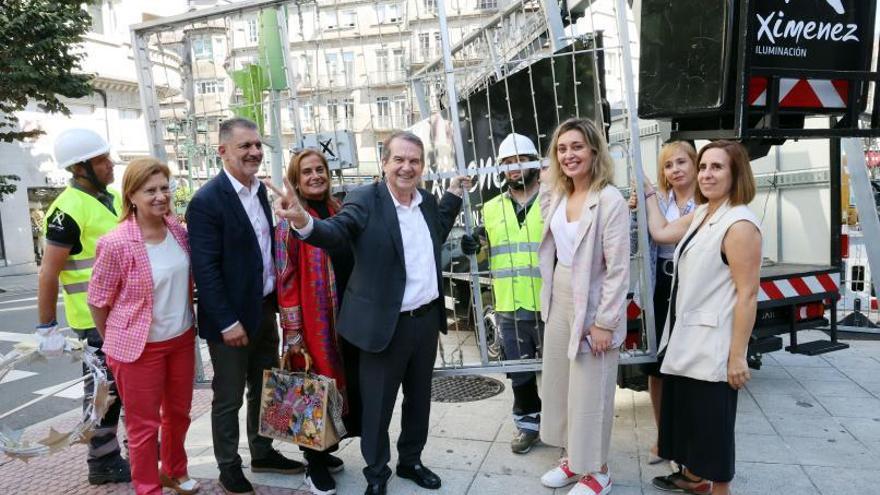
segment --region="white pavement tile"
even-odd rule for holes
[[[532,448],[528,454],[513,454],[508,442],[495,442],[490,448],[485,460],[480,467],[480,474],[487,473],[495,475],[518,475],[529,476],[538,479],[547,471],[557,465],[562,454],[562,449],[540,443]]]
[[[875,418],[880,419],[880,399],[873,397],[847,397],[843,398],[837,397],[817,397],[818,400],[834,417]]]
[[[835,368],[822,368],[798,366],[785,367],[786,372],[803,384],[811,380],[834,381],[850,381],[849,377]]]
[[[880,419],[874,418],[840,418],[839,423],[855,438],[863,442],[880,442]]]
[[[792,456],[791,450],[782,440],[778,435],[764,435],[744,434],[736,433],[736,460],[743,462],[777,463],[781,464],[791,462]]]
[[[837,418],[830,417],[818,418],[813,418],[789,416],[769,416],[768,419],[775,431],[777,433],[785,437],[804,437],[818,439],[836,439],[853,440],[852,436]]]
[[[831,415],[816,398],[808,394],[788,395],[790,394],[762,394],[752,396],[764,414],[769,417],[776,416],[795,416],[818,417],[828,417]]]
[[[759,377],[753,377],[753,379],[747,383],[746,387],[750,393],[754,395],[775,394],[787,394],[794,395],[803,394],[807,392],[805,388],[797,381],[791,378],[783,379],[771,379]]]
[[[474,479],[470,489],[467,495],[509,495],[514,494],[545,495],[552,495],[554,490],[542,486],[539,477],[531,476],[503,475],[488,473],[479,473]]]
[[[446,438],[430,436],[422,455],[422,461],[425,466],[450,469],[467,470],[476,472],[483,463],[491,445],[491,442]]]
[[[738,495],[796,494],[801,495],[818,495],[819,493],[815,488],[800,466],[796,465],[737,462],[735,476],[731,486],[731,491]]]
[[[494,441],[502,425],[502,422],[510,421],[509,417],[501,418],[489,416],[483,416],[469,412],[457,412],[449,411],[442,419],[430,429],[430,435],[438,437],[455,438],[473,440]]]
[[[810,465],[861,468],[876,468],[880,463],[880,456],[862,443],[855,440],[843,439],[829,439],[819,440],[802,437],[788,437],[783,439],[794,454],[792,459],[802,465]]]
[[[824,380],[804,380],[802,383],[805,389],[811,394],[818,397],[838,397],[840,398],[873,397],[871,393],[863,387],[850,380],[845,381],[837,380],[830,381]]]
[[[859,469],[835,467],[808,466],[803,469],[822,495],[858,495],[877,494],[880,490],[880,472],[875,467],[871,469]]]

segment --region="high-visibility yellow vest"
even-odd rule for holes
[[[521,309],[538,312],[540,308],[541,279],[538,262],[538,252],[543,226],[539,204],[536,200],[530,207],[522,226],[520,226],[511,200],[504,194],[500,194],[484,204],[483,210],[484,224],[490,245],[489,262],[492,279],[496,311],[511,312]]]
[[[76,330],[95,328],[87,303],[88,282],[91,276],[96,254],[97,240],[116,226],[122,211],[122,198],[118,192],[108,189],[113,198],[113,204],[116,214],[113,213],[95,197],[74,187],[68,186],[49,207],[46,218],[51,218],[55,210],[59,209],[65,214],[71,216],[80,229],[80,242],[82,249],[79,253],[70,255],[67,259],[59,276],[67,321],[70,327]],[[46,225],[44,225],[44,235],[46,231]]]

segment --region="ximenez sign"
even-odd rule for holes
[[[751,52],[751,66],[756,67],[772,67],[798,69],[831,70],[868,70],[870,62],[876,4],[876,0],[752,0],[750,4],[748,48]]]

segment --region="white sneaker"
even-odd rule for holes
[[[558,466],[545,473],[541,478],[541,482],[545,487],[554,488],[561,488],[575,482],[579,479],[580,475],[571,471],[569,467],[567,458],[563,458]]]
[[[572,488],[567,495],[606,495],[610,493],[612,488],[610,476],[608,473],[591,473],[582,477]]]

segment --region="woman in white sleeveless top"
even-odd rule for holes
[[[541,312],[546,324],[542,355],[542,420],[539,434],[544,443],[565,448],[566,456],[540,479],[545,486],[559,488],[575,483],[568,495],[605,495],[611,491],[611,479],[607,464],[613,419],[618,350],[626,335],[626,297],[629,279],[629,216],[626,201],[611,183],[613,167],[602,132],[592,121],[581,119],[568,119],[556,129],[549,151],[549,180],[542,184],[541,205],[545,225],[539,251],[539,265],[543,282],[541,292]]]
[[[661,405],[659,436],[659,455],[685,467],[682,471],[653,479],[654,486],[663,490],[685,490],[689,493],[724,495],[729,493],[729,484],[734,475],[734,431],[738,390],[751,378],[746,359],[748,342],[755,320],[761,261],[761,234],[757,218],[746,205],[755,197],[755,184],[747,152],[741,144],[729,141],[715,141],[703,147],[698,154],[698,189],[694,198],[699,205],[696,211],[673,222],[667,222],[660,210],[654,188],[645,187],[650,234],[659,243],[678,243],[674,257],[675,265],[669,309],[658,353],[664,380]]]

